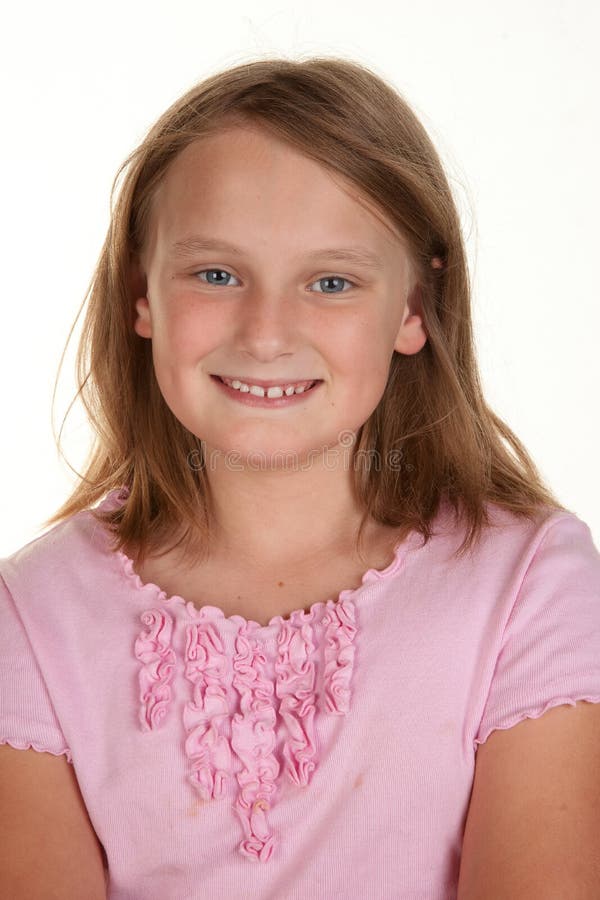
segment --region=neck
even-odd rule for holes
[[[344,553],[355,543],[362,515],[353,495],[350,469],[327,469],[321,461],[304,470],[284,469],[257,471],[246,467],[238,471],[216,467],[209,474],[213,518],[210,555],[214,558],[230,559],[234,556],[242,562],[267,570],[274,566],[292,569],[322,562],[337,554]]]

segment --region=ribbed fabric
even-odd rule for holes
[[[477,748],[494,729],[504,729],[562,703],[600,702],[600,558],[587,525],[571,513],[547,509],[532,523],[490,505],[492,520],[473,552],[458,560],[452,556],[464,537],[448,507],[442,507],[427,545],[416,532],[396,547],[394,559],[385,570],[368,569],[359,585],[263,626],[208,605],[199,610],[182,597],[167,597],[158,585],[142,584],[125,554],[110,552],[108,535],[89,510],[72,517],[0,561],[0,743],[64,755],[73,763],[86,808],[109,861],[109,900],[233,900],[310,900],[325,898],[454,900]],[[101,505],[126,502],[127,491],[112,491]]]

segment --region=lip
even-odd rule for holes
[[[311,397],[320,387],[324,382],[321,380],[315,380],[313,387],[298,394],[295,393],[289,396],[284,395],[279,398],[258,397],[250,393],[243,393],[227,385],[221,380],[219,376],[211,375],[211,380],[213,380],[219,389],[223,391],[226,396],[238,403],[247,406],[274,409],[278,409],[292,406],[303,403]]]
[[[303,382],[320,381],[320,379],[308,378],[303,377],[299,378],[289,378],[282,380],[272,380],[268,381],[261,379],[249,379],[236,375],[225,375],[215,374],[210,376],[219,379],[226,378],[230,380],[238,380],[246,384],[260,386],[266,388],[276,386],[282,386],[282,387]]]

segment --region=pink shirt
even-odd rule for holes
[[[384,571],[367,570],[360,586],[284,619],[276,615],[266,627],[211,607],[198,608],[139,580],[126,556],[109,550],[107,534],[88,509],[59,524],[0,562],[0,742],[66,756],[73,766],[93,825],[108,857],[110,900],[233,900],[311,900],[325,898],[451,900],[455,895],[477,748],[494,729],[504,729],[562,703],[600,702],[600,558],[587,525],[572,514],[548,509],[532,524],[490,505],[494,521],[470,556],[449,559],[462,540],[447,506],[442,509],[428,545],[416,532],[397,547],[394,561]],[[123,502],[127,492],[111,491],[102,505]]]

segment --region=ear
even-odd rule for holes
[[[146,338],[152,338],[151,319],[149,302],[146,296],[144,296],[147,292],[147,279],[143,271],[139,258],[136,258],[132,261],[129,276],[130,296],[139,298],[135,301],[136,315],[134,321],[134,330],[140,336]]]
[[[134,329],[139,336],[146,338],[152,338],[152,326],[150,313],[149,302],[146,297],[140,297],[135,302],[135,307],[137,314],[134,324]]]
[[[417,283],[406,300],[401,324],[396,336],[394,348],[397,352],[409,355],[414,354],[421,350],[427,340],[427,334],[422,323],[422,307],[421,286]]]

